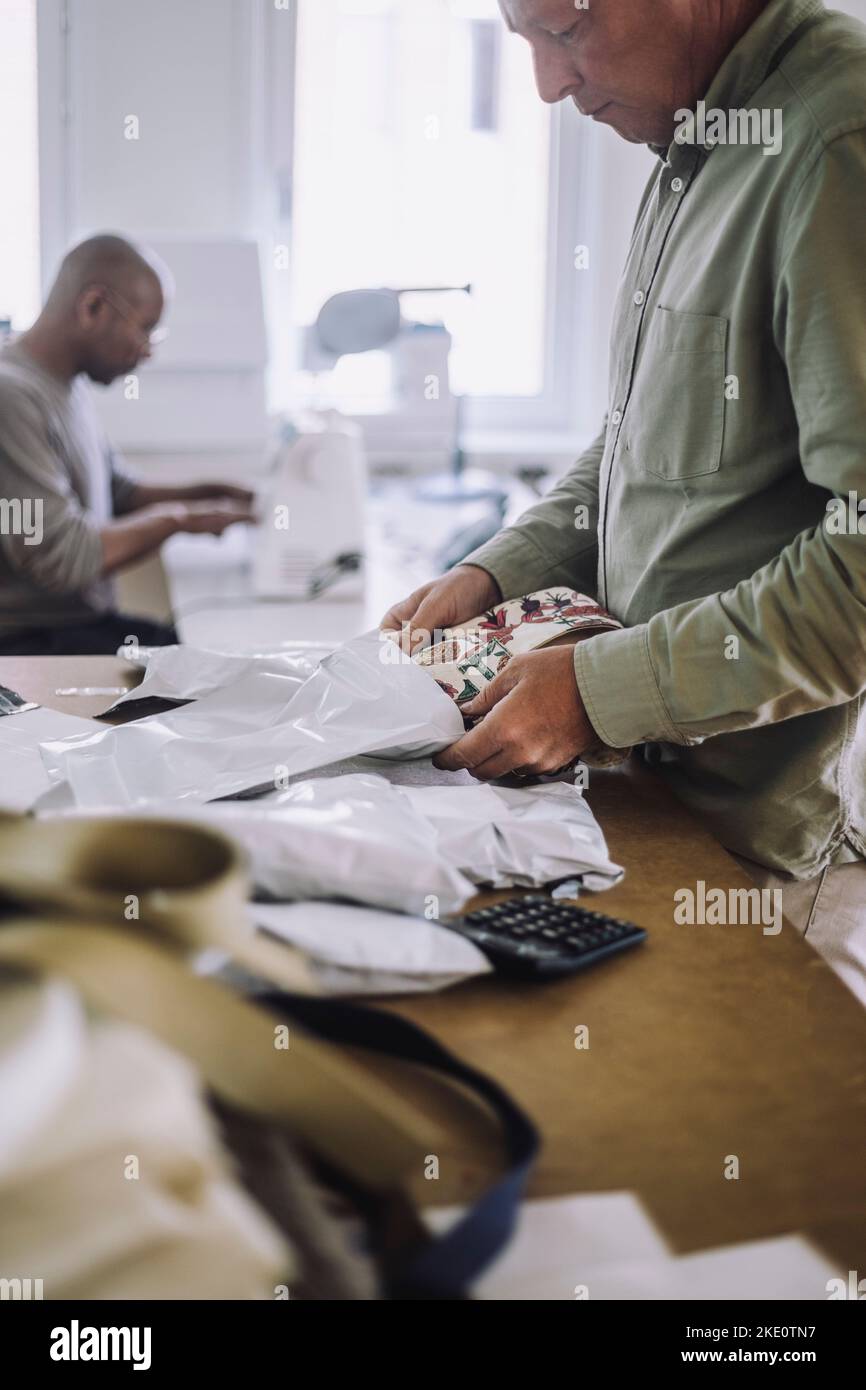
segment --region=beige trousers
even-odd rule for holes
[[[828,868],[811,880],[789,881],[758,864],[734,854],[739,864],[762,888],[781,889],[783,913],[821,955],[862,1003],[866,1006],[866,860]]]

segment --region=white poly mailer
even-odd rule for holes
[[[273,901],[340,899],[434,919],[462,910],[477,886],[543,888],[568,880],[576,893],[583,889],[599,891],[616,885],[624,871],[610,860],[602,831],[577,788],[561,783],[522,789],[476,786],[410,788],[393,785],[377,774],[354,774],[297,781],[288,790],[255,800],[231,800],[206,804],[151,803],[145,813],[188,818],[226,833],[246,851],[255,892]]]
[[[475,891],[473,882],[437,849],[435,832],[402,791],[379,776],[360,774],[301,781],[276,796],[254,801],[228,801],[181,809],[181,814],[223,832],[242,846],[249,860],[251,877],[257,893],[277,901],[330,898],[343,899],[431,919],[460,911]]]
[[[435,829],[439,855],[463,871],[475,884],[496,887],[539,887],[573,878],[583,887],[596,892],[614,886],[623,876],[622,868],[610,860],[603,832],[577,785],[566,782],[553,782],[520,789],[493,785],[406,787],[403,794]]]
[[[67,782],[75,804],[84,808],[141,807],[158,800],[204,802],[260,787],[279,785],[284,779],[351,756],[370,754],[398,759],[429,756],[458,740],[465,730],[458,708],[423,670],[410,661],[393,661],[394,648],[374,632],[352,641],[325,658],[315,672],[299,687],[293,675],[257,671],[186,707],[95,734],[42,744],[42,754],[53,782]]]
[[[287,904],[250,904],[250,919],[260,928],[302,950],[309,959],[312,974],[324,994],[402,994],[441,990],[468,978],[491,973],[491,963],[471,940],[435,922],[413,916],[322,902]]]
[[[314,672],[320,656],[301,652],[276,652],[258,656],[230,655],[183,645],[172,644],[152,650],[148,658],[145,673],[139,685],[124,694],[110,706],[112,710],[127,704],[155,698],[177,701],[189,701],[202,698],[235,683],[248,675],[266,673],[281,675],[299,686]]]

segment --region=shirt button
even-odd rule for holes
[[[671,188],[674,193],[678,194],[682,192],[684,187],[683,179],[676,177],[671,181]]]
[[[613,411],[611,418],[611,422],[614,426],[618,426],[621,422],[623,417],[622,412],[618,409]]]
[[[641,290],[637,290],[634,295],[634,305],[641,306],[644,302],[646,297],[644,292]]]

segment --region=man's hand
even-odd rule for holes
[[[477,616],[502,599],[497,583],[487,571],[472,565],[460,565],[441,578],[423,586],[389,610],[379,625],[382,630],[402,632],[400,645],[407,654],[413,654],[432,643],[437,632],[457,626]]]
[[[198,501],[169,504],[169,509],[175,518],[177,531],[189,533],[208,533],[219,537],[230,525],[240,522],[251,523],[255,520],[249,506],[222,497],[213,501]]]
[[[230,501],[250,511],[255,500],[255,493],[248,489],[242,487],[221,483],[203,483],[184,489],[184,497],[180,500],[199,501]]]
[[[586,713],[575,677],[572,646],[523,654],[513,658],[504,670],[473,700],[461,706],[461,712],[472,717],[484,715],[483,721],[433,760],[437,768],[450,771],[466,769],[479,780],[488,781],[516,771],[529,775],[556,772],[574,761],[599,739]]]
[[[158,549],[166,539],[180,532],[222,534],[227,527],[237,522],[253,522],[254,518],[248,506],[225,499],[217,502],[165,502],[139,508],[116,519],[100,530],[103,555],[103,573],[111,574]]]

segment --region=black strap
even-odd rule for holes
[[[444,1236],[431,1238],[419,1253],[413,1255],[397,1281],[401,1297],[463,1298],[482,1271],[506,1245],[512,1234],[529,1172],[540,1147],[539,1133],[527,1115],[494,1080],[459,1059],[420,1027],[396,1015],[339,1000],[324,1000],[280,992],[257,997],[257,1002],[281,1015],[287,1013],[312,1034],[333,1043],[359,1047],[386,1056],[419,1064],[456,1080],[482,1098],[499,1119],[510,1164],[507,1173],[476,1202]]]

